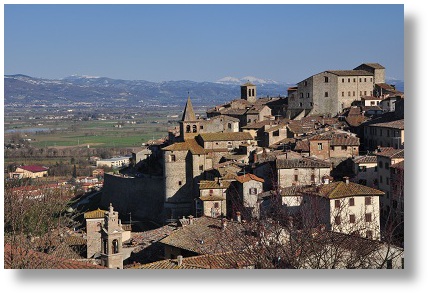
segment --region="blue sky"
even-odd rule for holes
[[[42,78],[62,78],[73,74],[99,76],[123,79],[140,79],[152,81],[178,80],[215,81],[226,76],[243,77],[248,75],[289,83],[295,83],[318,72],[331,69],[351,69],[364,62],[377,62],[385,66],[388,78],[404,79],[404,5],[295,5],[291,4],[269,5],[121,5],[117,4],[105,5],[9,5],[4,5],[4,74],[20,73]]]

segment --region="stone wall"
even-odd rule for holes
[[[102,189],[102,196],[100,206],[103,209],[108,209],[110,202],[119,213],[120,217],[124,217],[128,218],[131,211],[132,220],[143,220],[148,219],[160,223],[162,222],[162,215],[164,199],[164,187],[163,178],[158,176],[152,176],[148,175],[141,178],[124,178],[120,176],[116,176],[109,174],[104,174],[104,185]]]

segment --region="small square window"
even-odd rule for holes
[[[372,222],[372,214],[370,213],[366,213],[365,216],[365,221],[368,222]]]
[[[350,214],[349,218],[350,216],[350,222],[351,224],[355,223],[355,215],[354,214]]]
[[[354,206],[355,205],[354,200],[354,198],[350,198],[349,201],[349,206]]]
[[[340,225],[341,223],[341,221],[340,216],[336,216],[335,219],[335,223],[336,225]]]
[[[335,208],[340,208],[340,200],[335,200]]]
[[[372,203],[372,197],[368,196],[366,197],[365,198],[365,205],[371,205]]]

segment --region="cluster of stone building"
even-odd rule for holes
[[[276,208],[284,213],[287,225],[307,226],[347,235],[354,235],[374,241],[382,241],[383,219],[403,225],[404,196],[403,185],[404,159],[404,94],[385,82],[385,68],[378,63],[367,63],[350,70],[328,70],[309,77],[288,89],[286,97],[258,98],[256,85],[249,83],[240,86],[240,99],[208,109],[206,118],[201,118],[195,114],[191,98],[187,99],[179,126],[170,130],[167,139],[157,145],[156,150],[163,164],[163,223],[182,221],[182,226],[197,225],[206,220],[216,220],[214,225],[224,227],[223,219],[238,221],[239,214],[245,221],[271,217]],[[183,263],[183,257],[207,254],[190,247],[186,248],[188,239],[176,232],[176,240],[170,235],[161,241],[165,246],[165,258],[177,258],[176,263],[164,262],[167,267]],[[99,239],[95,245],[104,256],[105,262],[112,258],[110,251],[120,252],[120,248],[107,249],[106,244],[111,245],[110,229],[98,221]],[[121,267],[113,260],[109,267]],[[223,252],[215,249],[213,254]],[[109,218],[105,214],[105,225]]]

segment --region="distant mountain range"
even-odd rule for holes
[[[65,104],[76,102],[113,103],[133,106],[138,104],[143,105],[183,105],[189,94],[194,103],[210,106],[230,101],[240,96],[240,85],[247,80],[257,85],[257,96],[284,96],[289,85],[272,81],[250,77],[240,79],[230,78],[224,78],[216,82],[197,82],[185,80],[177,81],[151,82],[143,80],[125,80],[103,77],[81,76],[75,75],[60,79],[46,79],[32,77],[20,74],[4,76],[5,90],[5,104],[21,103],[26,104],[37,102],[48,104],[52,103]]]
[[[146,105],[183,105],[189,93],[195,105],[212,106],[233,100],[240,97],[240,85],[248,81],[257,85],[257,93],[258,97],[274,96],[285,96],[287,88],[296,84],[283,83],[249,76],[241,78],[225,77],[213,82],[197,82],[185,80],[175,81],[153,82],[142,80],[129,80],[113,79],[105,77],[83,76],[74,75],[61,79],[50,79],[36,78],[20,74],[4,76],[4,104],[24,104],[32,105],[36,104],[49,105],[55,104],[62,105],[81,103],[91,103],[108,106],[115,105],[129,106]],[[395,84],[397,89],[403,91],[403,81],[391,80],[388,84]]]

